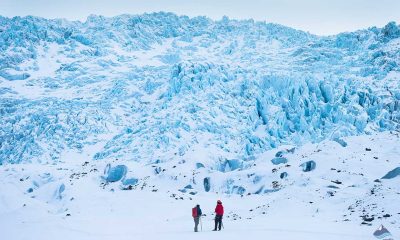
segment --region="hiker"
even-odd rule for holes
[[[221,230],[222,220],[224,212],[224,209],[221,201],[219,199],[217,202],[217,205],[215,209],[216,216],[215,217],[215,227],[213,231],[217,231],[217,225],[219,231]]]
[[[198,232],[198,226],[200,219],[201,215],[202,217],[202,212],[199,204],[198,204],[193,208],[192,209],[192,216],[194,219],[195,226],[194,228],[194,232]]]

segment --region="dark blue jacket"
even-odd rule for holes
[[[202,213],[201,209],[199,205],[197,205],[197,215],[199,218],[202,214]]]

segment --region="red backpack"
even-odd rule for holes
[[[198,216],[197,210],[197,206],[193,208],[192,209],[192,217],[194,217],[194,218]]]

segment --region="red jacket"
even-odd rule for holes
[[[215,207],[215,211],[216,215],[221,215],[221,217],[224,213],[224,209],[222,205],[223,204],[217,204],[216,209]]]

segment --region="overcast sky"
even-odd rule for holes
[[[242,19],[252,18],[256,20],[278,23],[320,35],[326,35],[375,26],[381,27],[390,21],[400,22],[400,0],[200,0],[81,0],[0,0],[0,15],[10,17],[31,15],[49,18],[64,18],[72,20],[85,20],[88,15],[93,14],[108,16],[113,16],[126,13],[133,14],[140,14],[146,12],[168,11],[183,15],[193,16],[204,15],[214,19],[220,19],[225,15],[231,18]]]

